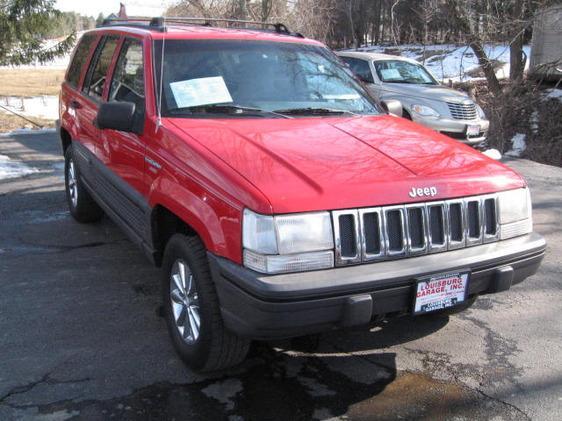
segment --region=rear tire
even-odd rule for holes
[[[81,180],[79,169],[74,160],[72,145],[65,150],[65,188],[68,207],[71,214],[75,220],[81,223],[89,223],[99,221],[105,214],[86,189]]]
[[[211,276],[204,245],[198,237],[175,234],[169,241],[164,252],[163,267],[162,290],[164,314],[173,345],[179,355],[186,364],[196,371],[211,371],[223,369],[233,366],[243,361],[248,353],[250,341],[239,337],[225,328],[221,315],[217,294]]]

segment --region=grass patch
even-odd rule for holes
[[[64,79],[65,69],[56,69],[36,68],[26,69],[11,68],[7,69],[0,69],[0,96],[19,96],[30,97],[44,95],[59,95],[60,87]]]
[[[30,128],[34,129],[38,127],[21,118],[15,115],[2,112],[0,112],[0,133],[7,132],[18,129],[25,128]],[[55,127],[55,121],[33,117],[31,119],[46,128],[51,128]]]

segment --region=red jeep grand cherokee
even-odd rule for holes
[[[95,222],[105,213],[115,221],[155,264],[163,268],[162,286],[165,315],[173,343],[180,356],[196,370],[214,370],[236,364],[245,358],[250,340],[295,337],[341,327],[365,325],[383,316],[457,310],[468,307],[479,294],[502,292],[536,272],[545,252],[545,240],[532,231],[531,202],[526,182],[514,171],[470,148],[417,124],[383,113],[335,55],[322,44],[288,31],[282,24],[270,29],[224,29],[187,19],[159,20],[114,21],[85,34],[79,42],[63,83],[60,104],[60,136],[66,161],[66,192],[71,213],[78,222]]]

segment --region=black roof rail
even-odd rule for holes
[[[260,22],[258,21],[223,18],[187,17],[170,17],[154,17],[150,18],[146,17],[114,18],[105,19],[99,27],[118,26],[132,27],[165,32],[167,24],[184,25],[190,25],[213,26],[218,23],[225,23],[227,28],[251,29],[258,30],[268,30],[270,27],[276,33],[303,38],[305,37],[299,33],[291,32],[285,24],[281,23]],[[252,25],[252,29],[247,27]]]

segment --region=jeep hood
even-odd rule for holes
[[[270,201],[257,212],[284,213],[375,206],[434,200],[487,193],[525,186],[524,180],[512,170],[475,150],[419,125],[397,117],[384,115],[376,116],[344,118],[244,119],[166,119],[188,136],[202,144],[231,167],[262,193]],[[436,187],[436,194],[432,197],[410,197],[411,188]]]

